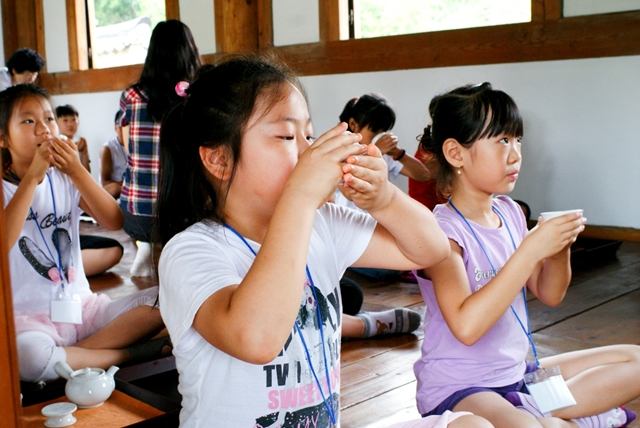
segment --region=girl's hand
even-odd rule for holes
[[[83,168],[78,155],[78,150],[76,144],[72,141],[68,139],[61,139],[57,137],[52,137],[51,139],[50,156],[51,164],[57,168],[62,172],[70,176],[77,172],[79,168]]]
[[[346,133],[347,124],[341,123],[316,139],[301,155],[287,183],[287,189],[299,191],[303,198],[313,198],[314,205],[318,207],[324,204],[333,193],[343,176],[342,167],[344,160],[353,155],[363,153],[366,147],[358,143],[362,138],[360,134]]]
[[[580,213],[572,213],[545,221],[539,220],[538,225],[527,234],[520,247],[532,252],[532,255],[537,262],[556,255],[562,255],[563,250],[568,251],[572,243],[576,240],[579,233],[583,231],[586,220]]]
[[[398,138],[394,134],[386,132],[382,137],[377,140],[375,144],[378,148],[382,154],[391,154],[389,153],[398,150],[397,143],[398,145]]]
[[[367,147],[367,156],[354,155],[347,158],[346,164],[342,166],[344,185],[344,189],[348,197],[360,208],[364,210],[370,211],[386,207],[391,201],[393,192],[392,187],[388,181],[388,175],[387,166],[378,147],[370,143]]]
[[[40,145],[37,149],[33,159],[27,171],[26,175],[33,177],[36,183],[40,183],[44,178],[46,172],[52,165],[50,157],[50,148],[51,144],[48,140]]]

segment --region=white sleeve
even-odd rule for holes
[[[214,240],[209,237],[190,232],[183,232],[172,239],[165,247],[162,252],[158,267],[159,279],[159,306],[162,317],[176,346],[185,333],[192,325],[196,314],[203,303],[215,292],[227,286],[239,284],[242,278],[233,260],[227,256],[229,249],[224,249]]]
[[[319,213],[324,219],[329,230],[329,235],[333,241],[336,253],[336,259],[338,270],[343,271],[360,258],[366,249],[373,235],[377,222],[372,216],[367,213],[330,203],[326,203],[323,207],[320,208]]]
[[[390,180],[395,180],[399,175],[404,166],[400,161],[394,160],[391,156],[387,155],[382,155],[387,164],[388,176]]]

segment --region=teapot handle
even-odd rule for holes
[[[64,361],[58,361],[54,366],[54,370],[58,375],[67,380],[69,380],[70,376],[73,371],[73,369]]]

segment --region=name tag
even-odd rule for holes
[[[53,322],[77,324],[82,324],[82,305],[80,297],[78,294],[73,294],[60,292],[55,294],[54,298],[51,300],[50,311],[50,317]]]

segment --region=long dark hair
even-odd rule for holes
[[[147,108],[155,120],[160,122],[168,108],[178,100],[174,87],[180,81],[191,81],[196,71],[201,66],[201,60],[190,29],[183,22],[176,20],[167,20],[157,24],[152,33],[148,50],[141,76],[136,84],[136,88],[143,91],[148,101]]]
[[[261,105],[272,106],[284,97],[286,86],[292,84],[304,94],[303,88],[297,78],[285,65],[273,58],[257,55],[232,57],[201,73],[188,89],[186,98],[172,107],[163,120],[160,136],[160,165],[158,195],[154,233],[155,252],[175,235],[195,223],[207,219],[220,222],[222,218],[223,201],[240,160],[242,139],[248,122],[255,109],[258,98]],[[231,157],[231,177],[226,188],[215,189],[208,179],[199,154],[199,147],[227,147]]]
[[[358,98],[354,98],[348,101],[339,117],[340,121],[349,124],[349,119],[353,119],[362,128],[368,126],[371,131],[375,133],[388,131],[393,128],[396,118],[395,112],[388,103],[386,99],[380,95],[371,93],[372,94],[366,94]],[[349,127],[349,131],[354,132],[354,130]]]
[[[42,98],[46,100],[52,105],[50,97],[46,91],[40,87],[29,83],[30,84],[20,84],[12,86],[0,92],[0,131],[4,140],[9,137],[9,124],[15,108],[18,103],[22,100],[29,97]],[[1,152],[2,159],[3,175],[11,167],[12,161],[11,154],[7,148],[2,147]]]
[[[471,147],[478,139],[494,137],[503,133],[509,136],[521,137],[523,133],[523,121],[515,101],[509,95],[502,91],[493,89],[490,83],[486,82],[478,85],[465,85],[434,97],[430,102],[429,111],[432,123],[425,128],[420,140],[420,144],[423,149],[434,154],[438,162],[437,188],[440,194],[448,193],[452,184],[453,169],[444,156],[443,147],[445,140],[452,138],[465,147]]]

